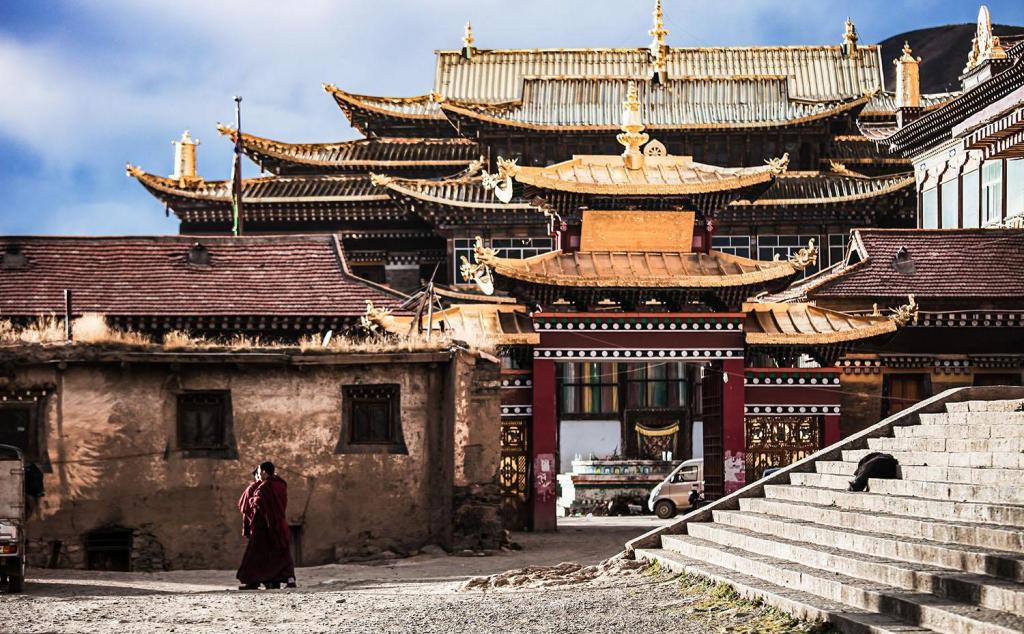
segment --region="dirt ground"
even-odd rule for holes
[[[297,573],[300,588],[290,590],[246,592],[235,591],[234,571],[177,571],[162,573],[114,573],[56,570],[30,570],[23,595],[0,595],[0,632],[87,632],[91,634],[153,632],[324,632],[529,632],[659,631],[696,632],[708,631],[685,615],[677,583],[667,576],[639,569],[614,570],[587,581],[484,590],[463,588],[468,579],[522,567],[574,562],[585,565],[595,564],[620,551],[624,542],[659,524],[659,520],[648,517],[623,518],[572,518],[561,521],[558,533],[518,533],[513,536],[523,549],[486,557],[464,557],[433,553],[371,565],[340,564],[302,568]]]

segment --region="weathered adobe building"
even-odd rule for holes
[[[47,347],[5,347],[0,350],[3,440],[26,448],[27,457],[43,469],[46,494],[29,517],[30,565],[97,569],[154,570],[237,566],[244,546],[236,503],[256,464],[270,458],[289,485],[288,516],[297,563],[311,566],[390,550],[400,554],[434,543],[448,549],[496,549],[503,539],[496,475],[499,456],[498,365],[485,355],[439,349],[406,353],[299,352],[298,348],[242,351],[132,350],[73,344]],[[16,416],[23,425],[20,434],[5,424]]]
[[[235,504],[256,463],[270,458],[290,485],[289,521],[293,524],[298,561],[310,565],[387,549],[404,552],[433,542],[447,548],[494,548],[502,536],[497,475],[500,456],[499,367],[494,357],[447,348],[441,341],[404,352],[400,344],[354,347],[296,344],[305,335],[347,334],[362,321],[368,301],[403,317],[401,294],[351,276],[334,236],[226,237],[72,238],[8,237],[1,240],[0,307],[3,317],[31,328],[40,316],[65,320],[65,289],[71,290],[70,318],[99,312],[115,327],[137,331],[157,341],[172,331],[189,331],[191,339],[173,335],[162,345],[44,344],[6,343],[0,347],[0,443],[19,445],[44,472],[45,495],[31,516],[32,564],[134,570],[235,566],[244,546]]]

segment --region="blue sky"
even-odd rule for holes
[[[163,175],[171,172],[172,141],[187,127],[200,139],[199,172],[210,180],[229,176],[231,144],[215,132],[217,121],[233,122],[232,94],[244,95],[243,126],[249,132],[287,141],[330,141],[357,137],[320,83],[329,82],[354,92],[391,95],[423,94],[433,87],[433,49],[459,47],[464,21],[472,19],[478,47],[645,46],[652,0],[185,0],[95,0],[91,1],[1,0],[0,5],[0,76],[5,94],[0,100],[0,234],[119,234],[177,233],[175,217],[165,218],[162,206],[123,172],[126,161]],[[728,0],[665,0],[669,44],[681,46],[839,43],[844,17],[853,16],[863,42],[874,42],[911,29],[976,20],[978,3],[958,0]],[[1024,24],[1024,1],[994,0],[987,3],[996,23]]]

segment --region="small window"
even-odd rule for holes
[[[933,229],[938,228],[938,191],[937,187],[933,187],[924,191],[922,195],[922,228],[929,229]]]
[[[8,404],[4,403],[0,408],[0,444],[12,445],[18,448],[26,455],[33,453],[32,440],[32,429],[33,405],[29,403],[22,403]]]
[[[232,415],[230,391],[198,391],[179,394],[177,398],[177,432],[178,448],[186,458],[210,457],[215,458],[237,458],[237,450],[234,445],[231,422]]]
[[[945,229],[959,227],[959,207],[958,179],[954,178],[941,184],[941,227]]]
[[[845,260],[849,239],[849,233],[844,233],[840,234],[828,234],[828,266],[834,265]]]
[[[978,168],[964,174],[962,180],[963,228],[978,228],[980,225],[979,206],[980,186],[980,174]]]
[[[1007,208],[1005,217],[1009,218],[1024,214],[1024,159],[1015,159],[1006,161]]]
[[[712,238],[712,248],[717,251],[746,258],[750,258],[751,254],[751,239],[749,235],[714,235]]]
[[[985,163],[982,169],[982,194],[981,198],[982,208],[982,221],[984,225],[1001,221],[1003,204],[1002,195],[1002,177],[1003,165],[1002,161],[994,161]]]
[[[343,391],[343,410],[341,436],[335,453],[407,453],[401,426],[400,401],[400,388],[396,383],[383,385],[366,385],[344,386]]]

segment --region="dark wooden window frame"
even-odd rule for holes
[[[22,390],[0,391],[0,395],[4,395],[4,400],[0,401],[0,409],[7,408],[27,409],[29,414],[28,446],[22,449],[25,460],[34,464],[45,473],[52,473],[52,466],[49,456],[47,445],[46,414],[48,400],[52,393],[52,388],[39,388],[30,390]]]
[[[189,390],[176,393],[175,435],[177,448],[183,458],[201,458],[238,459],[238,453],[233,431],[233,417],[232,402],[230,390]],[[191,446],[185,441],[183,431],[185,413],[196,404],[189,403],[189,399],[209,398],[218,397],[221,401],[220,405],[223,428],[221,432],[222,440],[217,446],[203,447]]]
[[[408,454],[402,427],[401,406],[401,390],[398,384],[343,385],[342,392],[342,410],[341,433],[334,453],[340,454],[377,453]],[[354,437],[355,431],[354,425],[356,409],[362,405],[382,405],[386,405],[390,440],[385,442],[360,440]]]

